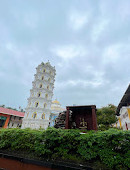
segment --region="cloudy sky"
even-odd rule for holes
[[[63,106],[75,104],[80,105],[96,104],[99,107],[104,106],[110,103],[117,105],[130,82],[130,4],[130,0],[48,0],[0,0],[0,105],[5,104],[5,105],[17,108],[21,105],[24,109],[27,104],[27,99],[29,95],[37,65],[42,62],[46,62],[49,60],[52,65],[56,67],[56,77],[54,93],[54,99],[57,98]]]

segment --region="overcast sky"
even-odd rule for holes
[[[34,80],[35,68],[42,62],[47,62],[49,59],[51,64],[56,67],[56,79],[53,99],[57,98],[63,106],[75,104],[80,105],[85,105],[94,104],[98,107],[105,106],[110,103],[117,105],[124,93],[130,81],[130,0],[0,0],[0,104],[18,108],[19,106],[26,107],[28,98],[32,87],[32,81]]]

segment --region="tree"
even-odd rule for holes
[[[112,124],[116,122],[117,120],[115,112],[116,112],[116,106],[115,106],[112,104],[108,104],[108,106],[100,108],[101,109],[97,109],[97,121],[99,128],[99,129],[103,129],[103,130],[107,129],[112,126]]]
[[[0,107],[6,108],[5,107],[5,105],[0,105]]]

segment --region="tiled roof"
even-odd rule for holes
[[[14,110],[1,107],[0,108],[0,113],[11,115],[15,116],[24,117],[25,113],[23,112],[16,111]]]

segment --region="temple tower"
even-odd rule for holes
[[[65,109],[61,107],[61,105],[59,101],[57,101],[57,99],[53,101],[52,100],[51,108],[50,121],[50,127],[53,127],[55,123],[56,118],[58,117],[59,113],[64,111]]]
[[[30,96],[28,99],[28,106],[27,104],[24,120],[23,118],[22,128],[28,128],[37,129],[42,128],[46,129],[48,127],[49,123],[49,119],[51,111],[51,105],[53,93],[54,84],[56,72],[55,67],[52,67],[49,62],[45,63],[41,63],[36,69],[36,74],[33,76],[35,77],[33,82],[32,83],[32,88],[30,91]]]

